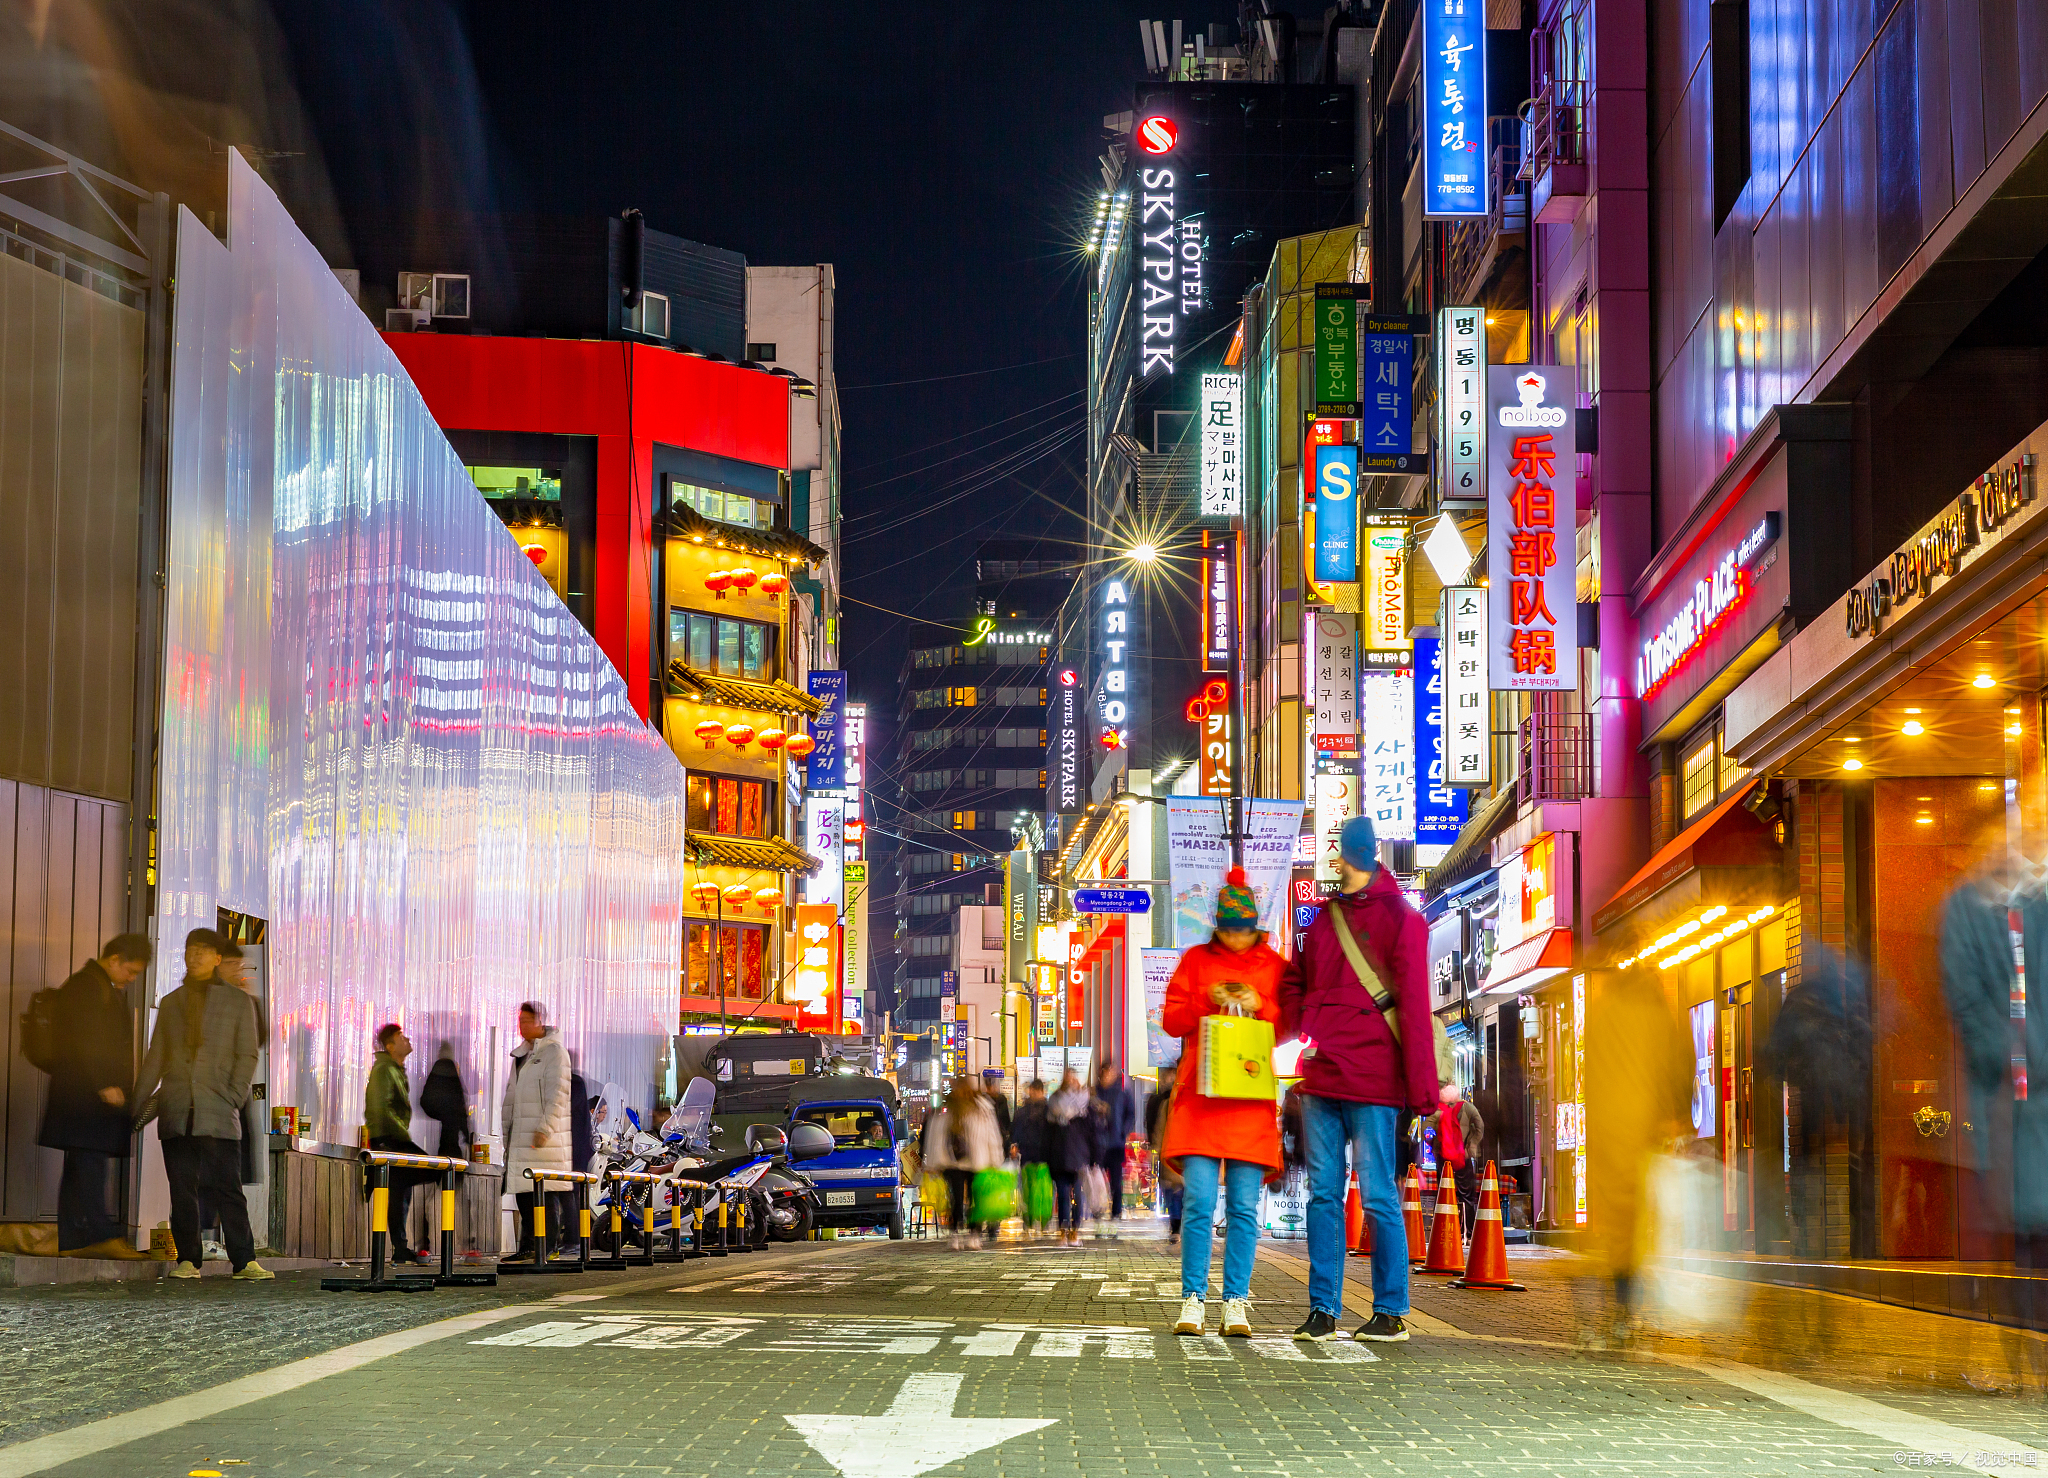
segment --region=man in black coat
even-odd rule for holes
[[[64,1153],[58,1200],[58,1246],[65,1253],[124,1238],[126,1229],[115,1201],[112,1174],[114,1162],[129,1156],[133,1142],[130,1099],[134,1089],[134,1029],[126,989],[147,969],[153,950],[142,934],[119,934],[107,942],[97,959],[87,962],[58,988],[54,1018],[57,1030],[47,1103],[37,1143]],[[122,1246],[105,1248],[105,1256],[136,1255],[124,1240]]]

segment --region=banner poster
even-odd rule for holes
[[[1167,990],[1182,954],[1179,948],[1145,948],[1140,951],[1145,1007],[1147,1066],[1155,1070],[1178,1061],[1182,1053],[1181,1040],[1164,1034],[1161,1019]]]
[[[1243,853],[1248,882],[1252,886],[1260,907],[1260,928],[1277,939],[1285,927],[1286,894],[1304,813],[1304,801],[1279,799],[1253,799],[1246,802],[1246,834]]]
[[[1170,892],[1173,899],[1173,945],[1183,949],[1206,941],[1213,929],[1217,892],[1230,865],[1229,802],[1212,798],[1172,796],[1166,798]]]

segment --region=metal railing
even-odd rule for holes
[[[1527,154],[1520,171],[1521,179],[1534,180],[1557,164],[1583,164],[1585,160],[1585,136],[1584,81],[1573,78],[1554,78],[1546,80],[1534,98],[1524,105],[1529,124]]]
[[[1489,196],[1489,213],[1487,219],[1456,222],[1446,233],[1444,248],[1444,281],[1456,302],[1470,301],[1481,285],[1477,280],[1488,265],[1501,234],[1526,231],[1528,223],[1528,191],[1521,172],[1524,128],[1521,116],[1509,115],[1490,118],[1487,124]]]
[[[1592,729],[1585,715],[1574,712],[1538,712],[1523,720],[1519,732],[1520,770],[1517,780],[1519,802],[1578,801],[1593,792]]]

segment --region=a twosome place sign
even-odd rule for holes
[[[1938,582],[1955,574],[1968,552],[2012,523],[2037,496],[2033,453],[2024,453],[1989,470],[1862,583],[1849,592],[1846,602],[1846,634],[1862,638],[1879,630],[1887,618],[1934,591]]]
[[[1150,913],[1151,899],[1149,890],[1133,888],[1081,888],[1073,893],[1073,907],[1077,913],[1092,914],[1121,914],[1125,915]]]
[[[1730,544],[1694,583],[1691,592],[1657,629],[1644,638],[1639,652],[1636,677],[1639,697],[1652,697],[1679,668],[1706,643],[1722,622],[1750,597],[1754,573],[1772,556],[1780,536],[1781,522],[1779,512],[1769,511]]]

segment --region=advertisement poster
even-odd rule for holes
[[[1180,1039],[1166,1036],[1161,1025],[1161,1015],[1167,990],[1182,954],[1180,949],[1146,948],[1141,950],[1145,1009],[1147,1065],[1154,1070],[1179,1060],[1183,1050]]]
[[[1228,802],[1207,797],[1166,797],[1170,891],[1172,896],[1174,946],[1184,948],[1207,941],[1213,928],[1216,894],[1230,865]]]
[[[817,670],[807,674],[807,692],[825,705],[810,722],[809,733],[815,746],[806,761],[808,790],[812,792],[838,792],[844,789],[844,710],[848,675],[842,670]]]
[[[1301,828],[1304,806],[1302,800],[1253,799],[1246,803],[1246,833],[1243,854],[1247,878],[1260,905],[1260,928],[1277,937],[1283,932],[1289,878]]]

